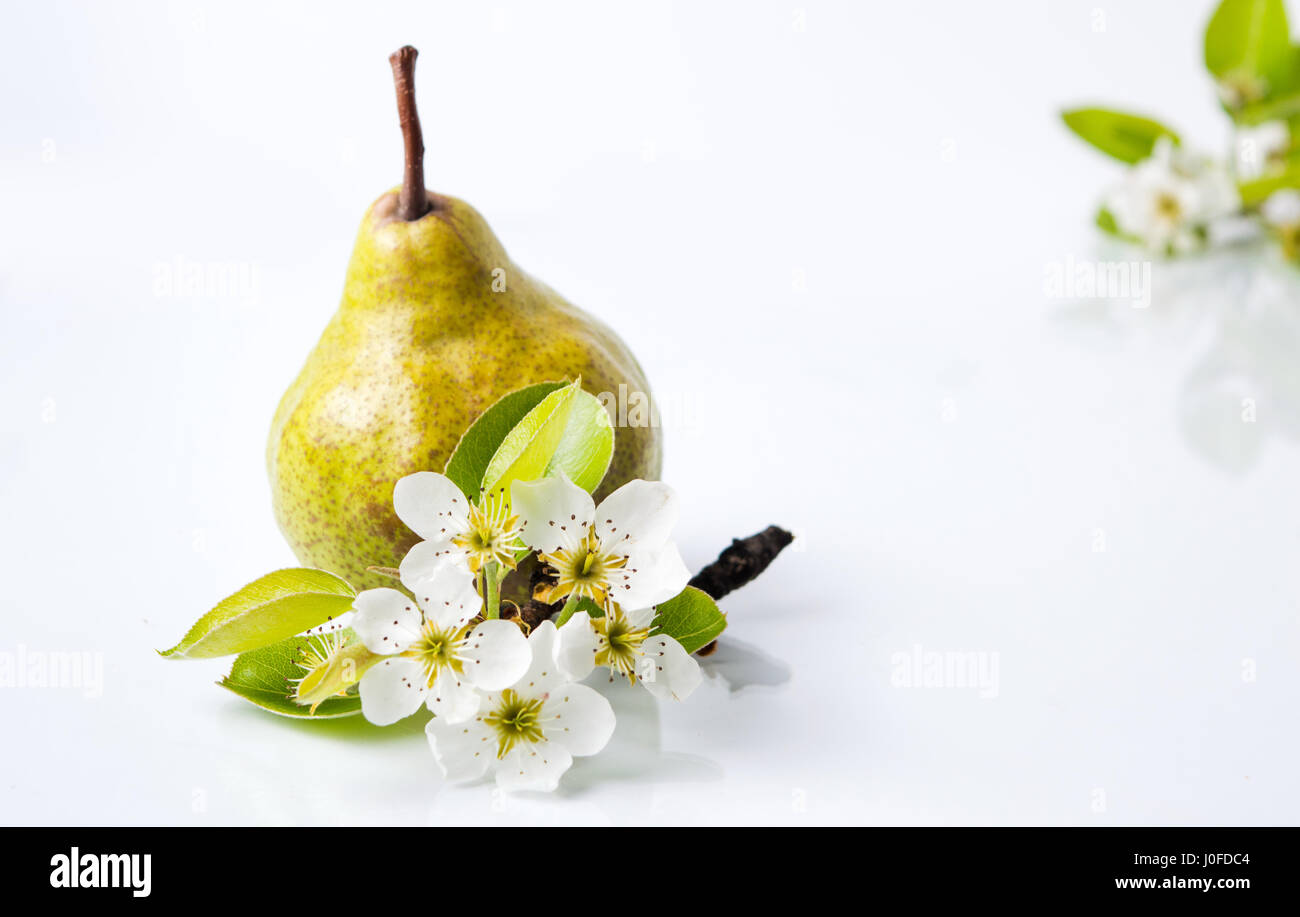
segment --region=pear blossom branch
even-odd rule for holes
[[[731,545],[722,551],[716,560],[702,569],[690,580],[689,585],[698,588],[717,601],[729,593],[749,583],[764,571],[782,550],[794,540],[793,534],[775,525],[770,525],[765,530],[743,539],[734,539]],[[718,641],[714,640],[700,649],[696,655],[707,656],[716,651]]]
[[[716,601],[757,578],[795,538],[790,532],[772,524],[762,531],[742,539],[733,539],[732,543],[720,553],[717,559],[703,568],[689,581],[689,585],[700,589]],[[549,604],[536,598],[531,598],[518,608],[517,615],[531,628],[559,613],[564,603]],[[530,577],[530,595],[537,595],[539,588],[544,592],[557,581],[554,574],[545,567],[538,567]],[[698,655],[707,656],[715,650],[717,643],[713,641],[698,651]]]
[[[703,568],[689,581],[689,585],[700,589],[716,601],[750,582],[763,572],[783,549],[793,542],[794,536],[789,532],[772,524],[762,531],[743,539],[734,539],[731,545],[722,551],[716,560]]]

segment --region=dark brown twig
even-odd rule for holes
[[[404,140],[404,177],[399,196],[397,216],[404,221],[413,221],[423,216],[430,208],[424,181],[422,132],[415,100],[414,69],[418,51],[408,44],[389,56],[395,85],[400,123]]]
[[[745,539],[734,539],[731,545],[723,550],[716,560],[702,569],[687,584],[698,588],[716,601],[753,580],[767,568],[781,551],[793,541],[793,534],[774,525]],[[707,656],[716,651],[718,641],[714,640],[699,650],[698,655]]]
[[[743,539],[735,539],[730,546],[722,551],[717,560],[704,567],[689,581],[689,585],[699,588],[717,601],[726,595],[750,582],[765,570],[781,551],[793,541],[793,536],[790,532],[773,525],[758,533]]]

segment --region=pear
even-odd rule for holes
[[[441,471],[466,427],[501,396],[532,383],[578,379],[591,394],[641,393],[650,400],[650,389],[636,358],[612,330],[515,266],[482,216],[466,202],[424,189],[422,136],[414,101],[414,49],[406,46],[391,57],[405,147],[405,173],[402,185],[375,201],[363,218],[347,272],[340,306],[280,403],[270,431],[267,458],[275,515],[281,529],[301,563],[335,572],[361,588],[393,583],[368,567],[395,567],[418,538],[396,516],[391,503],[395,481],[418,470]],[[657,479],[663,450],[658,425],[617,426],[614,459],[596,498],[634,478]]]

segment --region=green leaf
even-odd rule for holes
[[[246,652],[236,657],[230,673],[218,684],[257,706],[279,715],[300,718],[336,718],[354,715],[361,711],[360,698],[354,692],[342,697],[331,697],[319,703],[313,714],[311,707],[294,702],[295,682],[305,674],[305,670],[296,664],[309,638],[295,637],[274,644]],[[349,628],[338,633],[346,641],[353,641],[356,637]]]
[[[1287,121],[1294,137],[1297,131],[1297,121],[1300,121],[1300,90],[1283,93],[1271,93],[1269,99],[1255,103],[1247,104],[1233,112],[1233,119],[1238,125],[1253,126],[1276,120]]]
[[[502,397],[477,418],[462,436],[445,467],[445,473],[471,501],[477,500],[484,476],[489,464],[503,441],[515,426],[548,395],[566,386],[566,382],[543,382],[517,390]]]
[[[502,492],[508,505],[510,497],[510,485],[516,480],[529,481],[543,477],[552,469],[551,462],[565,437],[568,424],[575,404],[583,394],[579,380],[549,394],[509,432],[490,461],[483,476],[483,492]]]
[[[1132,244],[1139,245],[1143,244],[1140,238],[1129,233],[1125,233],[1119,226],[1112,212],[1103,205],[1098,211],[1095,220],[1096,225],[1104,232],[1116,238]]]
[[[690,653],[694,653],[716,639],[726,627],[726,618],[711,597],[697,588],[688,586],[684,591],[675,597],[657,606],[657,613],[652,625],[651,635],[664,634],[674,638]]]
[[[611,462],[614,449],[614,433],[608,411],[596,397],[579,389],[575,395],[563,435],[547,465],[545,475],[552,476],[562,472],[575,484],[591,493],[599,486]]]
[[[356,593],[346,581],[326,571],[306,568],[291,568],[269,574],[249,584],[220,603],[195,623],[178,644],[160,655],[176,658],[209,658],[238,653],[268,645],[315,627],[348,610]]]
[[[1284,0],[1222,0],[1207,26],[1204,47],[1206,68],[1221,82],[1228,85],[1244,103],[1256,102],[1272,93],[1294,85],[1297,75],[1297,59],[1291,44]]]
[[[548,395],[519,422],[504,439],[489,463],[483,479],[483,491],[489,493],[501,490],[509,502],[510,486],[515,480],[531,481],[544,476],[551,458],[562,440],[575,397],[579,389],[579,382],[575,382]]]
[[[509,485],[510,480],[528,480],[562,472],[574,483],[591,493],[600,484],[613,457],[614,433],[608,412],[598,399],[581,389],[578,383],[548,382],[535,384],[505,395],[487,410],[466,431],[445,466],[445,473],[470,500],[477,501],[481,491]],[[512,462],[522,460],[514,475],[505,479],[504,472]]]
[[[1103,206],[1099,210],[1096,216],[1096,225],[1106,233],[1117,236],[1121,236],[1122,234],[1114,217],[1110,210]]]
[[[604,608],[598,604],[591,598],[580,597],[574,606],[572,614],[583,612],[587,613],[592,619],[603,618],[605,613]],[[555,618],[558,622],[559,617]]]
[[[1250,209],[1258,207],[1274,193],[1280,190],[1296,188],[1300,188],[1300,156],[1294,155],[1288,157],[1284,167],[1278,171],[1257,179],[1239,184],[1238,189],[1243,208]]]
[[[1126,163],[1136,163],[1151,156],[1156,142],[1160,137],[1168,137],[1175,144],[1181,142],[1176,133],[1161,123],[1145,117],[1099,108],[1083,108],[1063,112],[1062,117],[1066,125],[1077,135],[1103,152]]]

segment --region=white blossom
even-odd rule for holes
[[[597,667],[608,668],[612,677],[619,675],[634,683],[638,682],[659,699],[685,700],[703,680],[699,665],[677,640],[664,634],[649,635],[656,612],[654,608],[626,612],[617,607],[594,619],[585,612],[577,612],[559,628],[560,638],[557,645],[557,660],[573,680],[580,680]]]
[[[1261,213],[1265,221],[1270,225],[1277,228],[1284,228],[1300,226],[1300,191],[1293,189],[1284,189],[1275,192],[1267,198],[1261,208]]]
[[[1258,178],[1284,161],[1291,145],[1290,129],[1284,121],[1268,121],[1255,126],[1238,128],[1234,136],[1235,170],[1237,177],[1242,180],[1250,180]]]
[[[440,717],[430,720],[425,730],[437,763],[449,781],[457,782],[475,780],[492,771],[500,787],[512,790],[554,790],[575,756],[594,755],[604,748],[614,731],[615,717],[609,702],[590,687],[573,683],[556,661],[557,630],[551,621],[543,621],[526,640],[532,656],[528,670],[508,687],[485,694],[477,712],[467,721],[455,723]]]
[[[605,609],[616,603],[624,607],[645,608],[674,597],[685,588],[690,576],[674,543],[668,539],[677,517],[677,499],[672,489],[661,483],[635,479],[616,490],[596,508],[591,495],[562,476],[513,483],[511,504],[521,519],[520,536],[557,575],[557,582],[543,598],[551,604],[573,596],[590,599]]]
[[[393,501],[397,516],[423,539],[408,552],[399,569],[404,581],[428,578],[444,562],[462,563],[474,574],[488,563],[496,562],[513,569],[516,564],[516,553],[521,546],[518,540],[518,518],[510,513],[503,493],[483,494],[473,504],[450,479],[439,473],[424,471],[403,477],[395,484]]]
[[[396,589],[382,588],[363,591],[354,600],[353,628],[369,651],[388,656],[365,672],[359,684],[363,715],[376,725],[388,725],[414,713],[424,703],[441,721],[456,722],[472,717],[479,707],[478,689],[495,690],[513,683],[526,669],[531,658],[526,639],[516,623],[499,619],[473,623],[483,608],[471,573],[460,565],[444,564],[430,578],[417,582],[402,581],[416,596],[414,600]]]
[[[1156,144],[1152,156],[1131,167],[1122,184],[1108,195],[1104,204],[1122,234],[1135,238],[1154,251],[1169,254],[1183,253],[1206,245],[1210,225],[1238,211],[1240,203],[1235,184],[1225,169],[1203,158],[1187,153],[1175,145],[1170,138],[1162,137]]]

